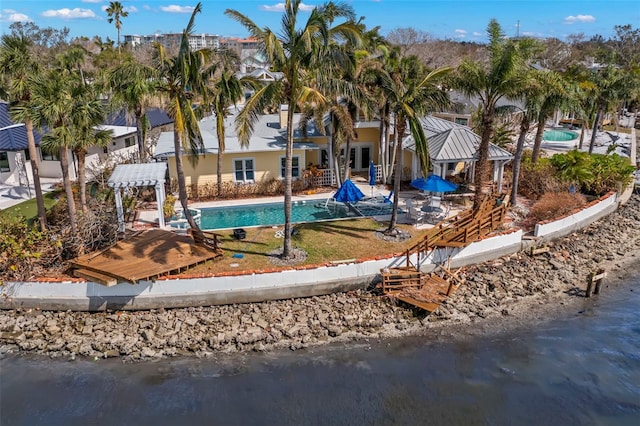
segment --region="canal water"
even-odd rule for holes
[[[517,424],[554,425],[640,425],[640,275],[567,312],[563,318],[540,324],[531,324],[530,330],[451,341],[426,342],[425,338],[414,337],[371,343],[356,343],[285,353],[230,355],[213,360],[175,359],[126,365],[116,360],[84,360],[68,361],[9,355],[0,361],[0,425],[85,425],[89,424],[226,425],[310,424],[315,425],[462,424],[512,425]]]

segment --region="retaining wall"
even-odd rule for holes
[[[4,284],[0,298],[0,309],[33,308],[52,310],[100,311],[107,310],[138,310],[165,307],[179,307],[256,302],[319,295],[365,288],[379,279],[379,273],[382,268],[405,265],[406,257],[400,253],[393,256],[318,266],[303,266],[295,269],[272,272],[257,272],[242,274],[227,274],[209,277],[192,278],[179,276],[155,281],[142,281],[135,285],[124,283],[111,287],[74,279],[67,282],[10,282]],[[419,266],[422,271],[429,272],[438,264],[450,260],[451,267],[460,267],[483,262],[517,252],[524,247],[522,230],[515,229],[475,242],[463,248],[437,249],[428,256],[413,254],[410,259],[411,263]],[[546,222],[536,225],[536,235],[548,239],[568,234],[595,221],[617,208],[616,193],[611,193],[589,204],[580,210],[553,222]]]

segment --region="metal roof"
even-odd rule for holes
[[[165,110],[158,108],[146,108],[145,114],[148,120],[150,127],[153,128],[173,123],[173,119],[169,117]],[[133,118],[127,119],[126,111],[123,109],[109,116],[106,121],[105,125],[124,126],[130,126],[135,125],[135,119]]]
[[[19,151],[28,149],[27,132],[23,123],[16,124],[10,117],[8,103],[4,102],[0,102],[0,150],[5,151]],[[37,147],[40,144],[41,134],[34,129],[34,138]]]
[[[117,165],[109,178],[107,183],[110,188],[126,188],[133,187],[154,186],[158,183],[164,183],[166,174],[167,166],[165,162],[159,162],[155,163],[131,164],[123,164]]]
[[[225,153],[263,152],[284,150],[286,146],[286,130],[280,127],[278,114],[260,115],[254,126],[254,130],[247,148],[242,147],[235,131],[235,115],[228,116],[225,122]],[[200,153],[218,153],[218,142],[215,125],[215,116],[210,116],[198,122],[203,140],[204,150]],[[155,157],[162,157],[175,156],[173,132],[163,132],[158,139],[154,154]],[[295,113],[294,120],[294,138],[298,139],[294,144],[294,149],[319,149],[318,145],[310,141],[299,140],[302,136],[302,132],[296,127],[301,115]],[[307,130],[307,137],[315,137],[322,136],[311,121]]]
[[[480,136],[474,133],[469,127],[457,124],[446,120],[431,116],[421,119],[427,138],[429,154],[433,162],[477,161],[477,151],[480,144]],[[489,148],[489,160],[493,161],[498,160],[508,160],[513,159],[513,155],[509,152],[495,145],[490,143]],[[404,142],[405,148],[415,151],[415,143],[412,136],[408,136]]]

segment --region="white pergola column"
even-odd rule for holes
[[[119,188],[114,188],[117,214],[118,222],[118,228],[119,232],[124,232],[125,230],[124,216],[122,200],[121,195],[121,189]]]
[[[504,162],[502,161],[494,161],[494,174],[498,175],[497,176],[496,178],[497,184],[498,182],[497,189],[499,194],[502,190],[502,185],[504,166]]]
[[[160,183],[156,183],[155,188],[156,196],[159,221],[159,227],[164,229],[165,225],[163,207],[166,198],[165,193],[164,184],[159,182]]]

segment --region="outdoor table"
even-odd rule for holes
[[[443,209],[440,207],[433,206],[427,205],[423,205],[425,206],[421,207],[421,211],[425,212],[426,213],[432,213],[430,214],[436,213],[438,214],[443,213]]]

